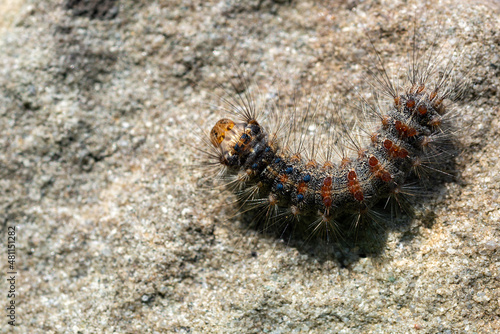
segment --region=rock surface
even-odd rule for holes
[[[262,332],[359,333],[496,333],[500,331],[500,103],[500,30],[498,3],[443,2],[418,6],[391,1],[178,1],[40,1],[14,0],[0,3],[0,218],[2,225],[1,249],[6,254],[6,226],[17,226],[17,327],[12,328],[2,316],[0,332],[31,333],[258,333]],[[468,72],[472,85],[458,105],[459,141],[464,150],[457,160],[458,182],[450,182],[432,201],[418,208],[419,214],[409,226],[389,232],[381,255],[354,258],[346,263],[333,258],[321,258],[271,238],[246,232],[231,215],[229,193],[206,188],[210,181],[199,170],[190,168],[197,160],[197,151],[187,144],[200,145],[197,129],[209,130],[222,115],[212,104],[217,103],[217,84],[234,77],[235,68],[243,68],[264,94],[276,94],[276,77],[284,95],[296,91],[347,98],[353,85],[362,87],[366,77],[367,35],[380,36],[373,42],[387,64],[404,62],[414,13],[418,24],[437,42],[447,40],[441,51],[467,50],[458,69]],[[8,288],[3,278],[0,289],[3,296]],[[8,272],[4,255],[1,274]],[[433,28],[436,20],[443,29]]]

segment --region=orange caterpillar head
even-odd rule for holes
[[[212,144],[216,147],[219,147],[224,140],[225,140],[226,134],[232,130],[235,124],[232,120],[226,119],[220,119],[212,129],[210,133],[210,140]]]
[[[229,119],[221,119],[215,124],[210,133],[210,140],[214,147],[220,150],[220,162],[225,165],[238,167],[243,166],[247,156],[252,152],[252,148],[256,145],[254,139],[259,138],[261,131],[259,124],[254,120],[250,120],[247,122],[236,123]]]

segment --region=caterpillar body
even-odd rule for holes
[[[369,70],[376,89],[374,102],[359,98],[362,109],[374,115],[378,124],[370,130],[349,129],[336,136],[348,136],[340,140],[316,140],[315,135],[300,135],[299,144],[290,142],[297,138],[291,135],[310,118],[309,111],[305,111],[306,117],[301,118],[297,110],[288,120],[279,106],[269,113],[279,120],[268,126],[261,119],[266,111],[255,107],[250,94],[243,93],[229,103],[230,118],[222,118],[215,125],[209,134],[211,164],[219,167],[218,175],[236,195],[241,206],[241,212],[250,212],[259,229],[282,235],[287,231],[308,239],[315,234],[329,240],[331,235],[342,235],[346,226],[363,228],[366,222],[386,219],[385,213],[389,202],[407,211],[416,183],[437,186],[436,176],[443,168],[443,164],[452,163],[454,154],[453,119],[456,115],[453,103],[464,91],[466,80],[457,78],[450,60],[444,68],[438,68],[436,57],[419,58],[414,44],[412,59],[404,81],[400,84],[393,83],[379,57],[379,70]],[[367,134],[368,139],[365,144],[355,140],[354,132]],[[337,147],[351,141],[351,154],[345,153],[345,147]],[[377,99],[381,95],[387,98],[388,103],[382,103]],[[338,161],[334,161],[332,152],[340,152]]]

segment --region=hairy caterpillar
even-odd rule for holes
[[[374,221],[378,226],[394,218],[396,207],[409,213],[417,195],[437,190],[441,177],[453,162],[455,153],[454,119],[457,115],[453,104],[463,93],[467,85],[466,76],[459,76],[454,70],[454,58],[439,57],[439,46],[434,44],[422,54],[414,36],[407,68],[404,75],[398,73],[393,79],[374,47],[376,60],[367,70],[373,84],[372,99],[366,99],[357,93],[357,104],[351,102],[334,104],[334,110],[323,107],[320,102],[310,102],[302,109],[296,107],[291,111],[279,104],[258,106],[242,74],[238,74],[238,82],[233,84],[237,92],[235,98],[225,99],[225,109],[230,115],[219,120],[209,134],[209,165],[217,168],[216,175],[238,198],[240,212],[247,212],[252,222],[258,229],[277,234],[307,239],[317,235],[326,240],[366,228]],[[370,127],[364,118],[351,127],[337,123],[338,133],[331,134],[327,125],[333,126],[336,120],[332,115],[341,112],[348,112],[350,108],[361,110],[375,120],[375,126]],[[323,133],[307,131],[319,114],[327,114]],[[361,134],[365,134],[367,141],[358,140]]]

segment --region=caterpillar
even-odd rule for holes
[[[315,236],[329,240],[367,227],[373,222],[382,226],[385,220],[393,220],[398,210],[410,215],[419,194],[435,191],[441,181],[440,175],[449,175],[444,169],[453,164],[456,151],[454,134],[456,130],[453,122],[457,116],[454,102],[461,97],[467,86],[466,75],[459,76],[454,70],[454,61],[451,57],[444,61],[438,55],[439,46],[433,45],[425,52],[421,54],[414,36],[408,67],[401,83],[392,78],[374,46],[375,62],[367,70],[372,82],[372,100],[366,99],[359,92],[356,103],[340,103],[329,109],[318,102],[309,102],[303,111],[296,108],[287,112],[280,104],[257,106],[243,73],[238,73],[237,83],[233,85],[237,92],[233,99],[223,99],[229,116],[219,119],[211,130],[207,142],[208,165],[217,168],[216,177],[236,194],[239,211],[249,216],[252,223],[260,230],[281,236],[288,235],[308,240]],[[375,126],[366,125],[366,119],[360,120],[352,127],[342,124],[335,126],[341,130],[332,134],[329,127],[337,120],[332,115],[350,108],[361,110],[375,120]],[[328,114],[323,133],[311,133],[307,130],[317,117],[324,114]],[[368,138],[365,142],[357,139],[361,134]]]

